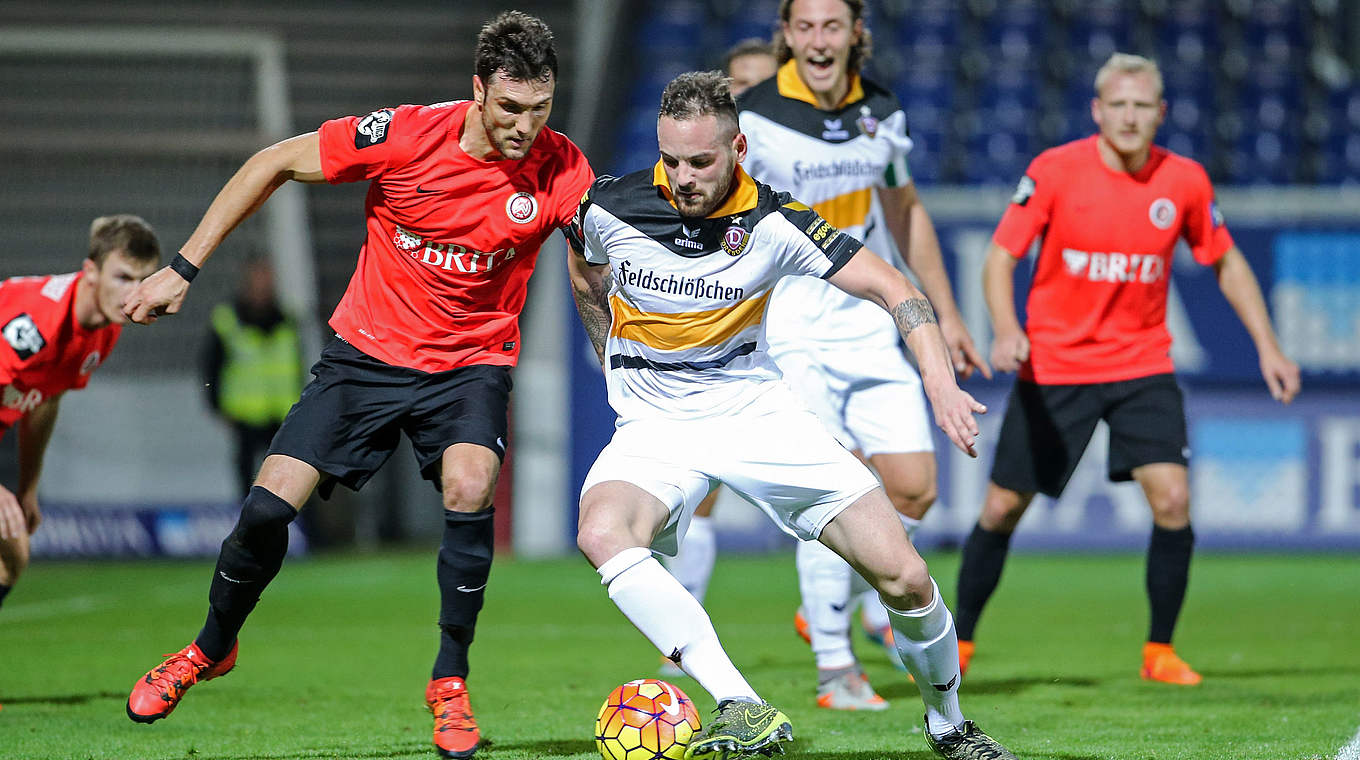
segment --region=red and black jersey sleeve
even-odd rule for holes
[[[993,235],[993,241],[1018,258],[1024,257],[1034,239],[1046,229],[1050,220],[1054,198],[1058,183],[1051,176],[1050,163],[1044,153],[1033,160],[1020,180],[1007,208]]]
[[[1199,264],[1207,266],[1216,263],[1234,244],[1215,201],[1212,184],[1203,168],[1197,163],[1192,162],[1186,180],[1190,187],[1188,207],[1183,218],[1182,236],[1189,246],[1195,259]]]
[[[406,143],[398,137],[404,119],[419,106],[402,106],[395,108],[382,108],[364,116],[347,116],[324,122],[318,130],[323,173],[327,181],[333,184],[372,179],[379,176],[390,166],[398,165],[401,160],[400,152]]]

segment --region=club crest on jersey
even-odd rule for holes
[[[1216,200],[1212,200],[1210,206],[1210,216],[1213,227],[1217,228],[1224,226],[1225,222],[1223,215],[1218,205]]]
[[[397,225],[393,238],[394,245],[400,250],[410,252],[417,250],[424,242],[421,237],[410,232]]]
[[[1158,198],[1149,206],[1149,218],[1153,225],[1159,229],[1165,230],[1171,228],[1177,216],[1177,211],[1173,202],[1167,198]]]
[[[860,132],[870,138],[875,138],[879,125],[879,120],[873,116],[868,106],[861,106],[860,115],[856,122]]]
[[[1014,193],[1011,198],[1011,203],[1022,206],[1025,206],[1036,190],[1036,183],[1030,176],[1024,175],[1020,180]]]
[[[742,254],[748,245],[751,233],[742,227],[734,224],[726,229],[722,237],[720,245],[725,252],[734,257]]]
[[[534,196],[527,192],[521,191],[512,195],[507,201],[505,210],[508,217],[514,222],[521,224],[527,224],[536,218],[538,211],[538,204]]]
[[[4,338],[15,352],[19,359],[26,360],[45,348],[46,342],[33,320],[27,313],[22,313],[10,320],[3,328],[2,333]]]
[[[383,143],[387,137],[387,129],[393,117],[393,111],[389,109],[382,109],[371,113],[360,120],[356,128],[354,143],[356,149],[362,149]]]

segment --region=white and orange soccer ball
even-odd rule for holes
[[[611,692],[598,713],[595,730],[596,746],[604,760],[681,760],[690,741],[700,728],[699,716],[692,702],[682,690],[667,682],[654,679],[639,679],[622,684]]]

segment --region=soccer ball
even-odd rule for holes
[[[604,760],[681,760],[690,741],[700,728],[699,716],[692,702],[680,689],[669,683],[653,679],[639,679],[622,684],[611,692],[598,713],[595,730],[596,746]]]

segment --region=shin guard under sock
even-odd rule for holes
[[[445,527],[438,557],[437,576],[441,595],[440,630],[440,647],[432,672],[432,678],[437,679],[453,676],[466,677],[469,671],[468,650],[473,640],[477,618],[483,604],[494,552],[494,506],[478,512],[445,511]]]
[[[1169,530],[1154,526],[1147,555],[1146,584],[1151,613],[1148,641],[1156,643],[1170,643],[1187,588],[1189,567],[1193,551],[1194,535],[1192,528],[1188,526],[1178,530]]]
[[[205,623],[195,641],[203,654],[214,661],[221,660],[229,653],[246,618],[254,608],[264,590],[280,569],[288,548],[288,526],[299,514],[290,504],[258,484],[252,487],[243,504],[238,523],[222,544],[209,592],[210,607]]]

